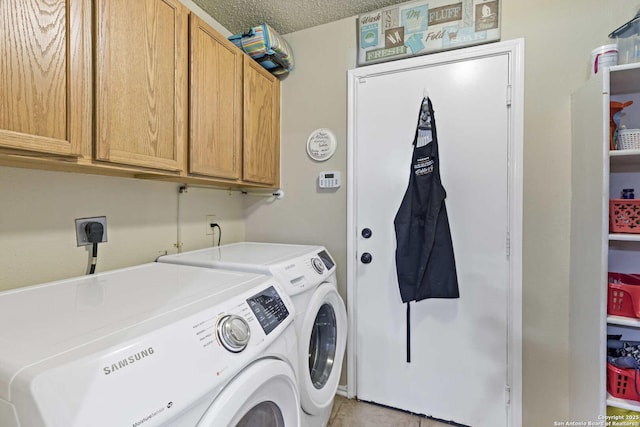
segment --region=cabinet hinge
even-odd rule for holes
[[[512,87],[511,85],[507,85],[506,92],[506,106],[509,107],[511,106],[512,102]]]
[[[510,405],[511,399],[511,395],[510,397],[511,391],[511,390],[510,386],[505,386],[505,403],[506,405]]]

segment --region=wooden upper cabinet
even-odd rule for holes
[[[0,147],[69,156],[89,154],[91,133],[91,17],[90,0],[23,0],[19,1],[1,0],[0,5],[0,27],[3,34],[0,38]]]
[[[266,185],[275,187],[279,185],[280,159],[280,81],[247,55],[244,55],[244,111],[243,115],[244,125],[243,152],[243,181]]]
[[[114,163],[173,171],[182,170],[187,131],[187,72],[188,10],[177,0],[96,0],[96,85],[94,102],[96,111],[95,159]]]
[[[189,172],[196,175],[237,180],[241,179],[242,135],[242,61],[243,53],[230,42],[193,13],[190,18],[190,116],[189,139]]]

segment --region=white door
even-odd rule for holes
[[[512,121],[509,103],[513,58],[506,52],[467,57],[458,53],[440,62],[413,61],[409,69],[399,70],[372,67],[353,79],[352,92],[353,177],[351,214],[353,222],[351,229],[355,306],[356,395],[360,399],[475,427],[499,427],[509,425],[509,325],[512,275],[509,249],[510,215],[514,214],[510,200],[513,163],[509,163]],[[396,278],[394,218],[408,184],[414,134],[424,89],[428,92],[434,107],[439,145],[442,183],[447,191],[446,202],[455,254],[460,292],[460,299],[430,299],[411,303],[411,363],[406,362],[406,306],[401,301]],[[365,264],[359,260],[364,253],[371,253],[371,263]],[[372,230],[369,239],[361,235],[364,228]]]

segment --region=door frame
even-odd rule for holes
[[[505,96],[510,99],[508,163],[509,233],[509,277],[507,327],[507,379],[510,389],[509,395],[505,397],[508,403],[508,426],[519,427],[522,422],[522,239],[523,217],[523,159],[524,125],[524,38],[384,63],[348,70],[347,153],[347,303],[349,330],[347,345],[347,397],[352,398],[357,397],[356,380],[357,349],[356,344],[357,330],[356,317],[357,285],[357,213],[355,203],[357,191],[356,172],[356,149],[357,131],[355,127],[358,96],[358,81],[367,78],[435,65],[507,54],[510,58],[509,74],[510,90]]]

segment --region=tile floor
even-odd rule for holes
[[[409,414],[402,411],[392,409],[351,399],[336,395],[330,419],[327,427],[446,427],[451,427],[450,424],[438,422],[421,416]]]

